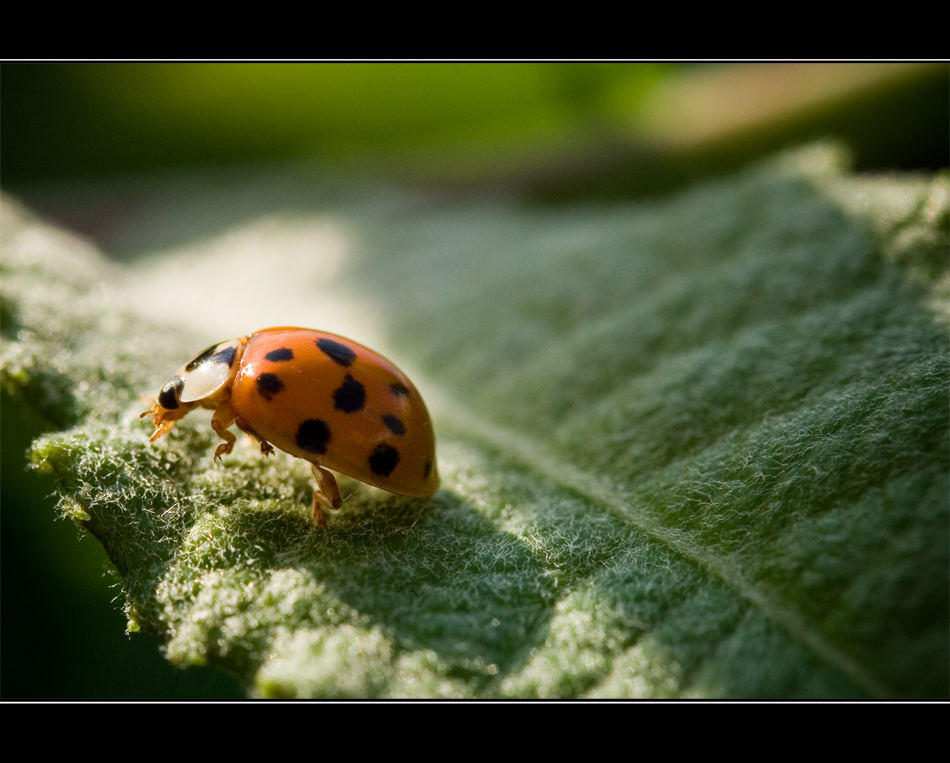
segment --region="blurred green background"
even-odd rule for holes
[[[61,181],[184,168],[238,166],[306,159],[355,165],[432,183],[482,184],[489,181],[553,195],[586,195],[611,190],[623,193],[657,193],[711,171],[721,171],[789,143],[831,136],[844,140],[854,151],[858,167],[936,168],[947,165],[948,66],[938,63],[779,64],[575,63],[363,63],[65,64],[9,63],[2,67],[3,185],[16,188],[40,181]]]
[[[658,196],[713,174],[726,172],[782,147],[819,138],[837,138],[852,150],[857,170],[937,170],[948,167],[950,69],[943,63],[775,64],[610,63],[304,63],[126,64],[6,63],[0,68],[1,186],[33,209],[87,235],[112,254],[109,235],[127,183],[142,185],[155,178],[185,183],[195,174],[222,170],[250,171],[275,165],[328,167],[414,187],[475,194],[504,193],[535,203]],[[7,698],[156,697],[241,697],[237,681],[212,668],[180,671],[163,662],[153,637],[125,637],[120,593],[99,544],[55,516],[52,484],[25,470],[24,452],[35,435],[56,425],[2,399],[2,696]],[[16,333],[6,320],[1,330]]]

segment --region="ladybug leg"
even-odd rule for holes
[[[317,483],[313,496],[313,502],[312,515],[315,523],[321,527],[326,527],[326,520],[321,509],[321,505],[329,509],[338,509],[342,504],[342,499],[335,478],[331,472],[315,464],[311,464],[312,472]]]
[[[245,432],[259,443],[261,453],[266,456],[274,455],[274,447],[247,425],[245,421],[239,417],[236,417],[235,419],[238,427]]]
[[[215,451],[214,458],[217,461],[222,455],[231,453],[237,438],[227,429],[234,421],[234,413],[230,406],[226,403],[222,403],[216,408],[211,420],[211,426],[221,439],[225,441],[217,446]]]

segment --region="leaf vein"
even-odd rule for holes
[[[424,384],[433,409],[464,431],[481,440],[497,451],[539,473],[556,484],[572,491],[602,506],[623,521],[632,525],[652,539],[663,544],[680,556],[721,580],[737,593],[779,624],[794,638],[871,695],[878,697],[896,696],[894,692],[853,658],[830,643],[810,626],[799,613],[784,607],[747,579],[724,559],[692,542],[686,535],[633,511],[622,498],[625,491],[605,475],[583,472],[536,441],[479,416],[473,415],[433,384]]]

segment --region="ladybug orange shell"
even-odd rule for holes
[[[216,448],[215,459],[232,450],[235,436],[226,429],[233,423],[260,441],[262,453],[270,454],[274,447],[310,462],[317,482],[313,506],[314,521],[325,525],[320,506],[338,508],[341,500],[334,478],[327,467],[393,493],[424,498],[439,489],[433,428],[423,400],[410,380],[392,362],[357,342],[337,335],[303,328],[284,327],[267,329],[207,348],[166,383],[151,411],[156,428],[152,441],[166,434],[179,419],[198,406],[215,409],[211,425],[225,441]]]

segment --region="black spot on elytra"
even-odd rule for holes
[[[212,360],[216,362],[228,364],[229,368],[233,363],[236,353],[235,346],[230,346],[212,356]]]
[[[296,443],[298,447],[305,451],[312,453],[322,454],[326,452],[331,435],[329,427],[323,420],[317,419],[308,419],[301,423],[296,434]]]
[[[347,373],[341,386],[334,391],[333,395],[335,408],[343,411],[347,413],[352,413],[361,410],[365,403],[366,395],[364,386],[351,375]]]
[[[165,384],[161,390],[158,399],[159,404],[166,409],[173,410],[179,408],[179,402],[178,400],[184,381],[180,376],[176,376]]]
[[[212,356],[217,345],[212,345],[204,350],[184,367],[186,371],[192,371]]]
[[[393,447],[384,443],[380,443],[373,450],[369,458],[369,465],[374,474],[383,476],[387,476],[394,470],[400,459],[399,452]]]
[[[430,472],[431,474],[432,462],[430,461],[426,461],[424,466],[423,477],[424,480],[428,479]]]
[[[390,385],[390,389],[391,393],[397,396],[402,397],[409,397],[409,389],[399,382],[395,382]]]
[[[285,361],[293,359],[293,351],[289,348],[281,348],[270,351],[265,355],[265,359],[269,361]]]
[[[406,430],[404,424],[397,416],[390,414],[382,415],[382,420],[393,433],[397,435],[404,435]]]
[[[258,393],[267,400],[271,400],[273,395],[279,392],[285,387],[277,375],[270,373],[262,373],[257,377],[256,381]]]
[[[319,349],[335,362],[343,366],[348,366],[356,359],[356,353],[348,347],[331,339],[321,338],[316,343]]]

